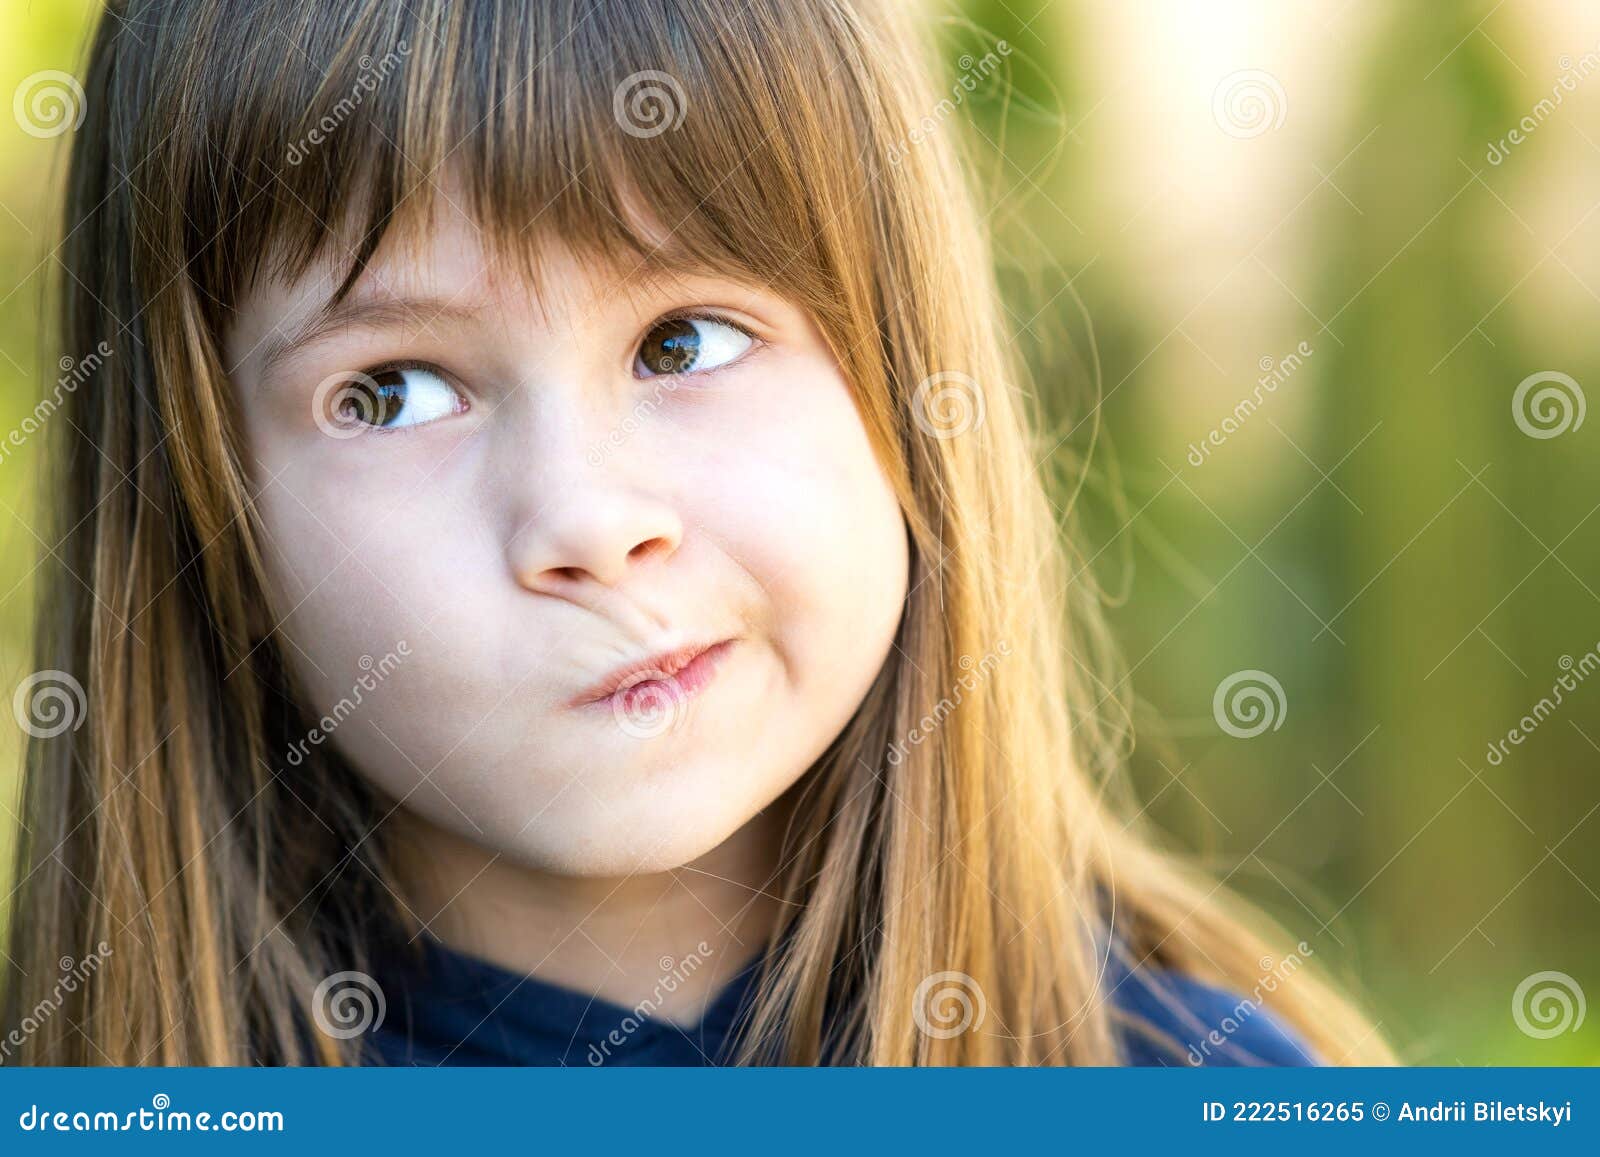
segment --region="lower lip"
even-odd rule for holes
[[[700,653],[689,663],[670,676],[657,679],[645,679],[622,688],[596,703],[630,712],[650,708],[662,699],[673,702],[682,702],[692,697],[711,683],[722,660],[733,646],[735,641],[730,639],[717,644]]]

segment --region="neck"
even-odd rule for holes
[[[782,909],[775,890],[787,809],[781,802],[765,810],[713,851],[682,867],[665,872],[610,878],[564,876],[531,868],[445,830],[402,808],[397,814],[396,862],[405,904],[432,935],[453,948],[514,971],[630,1007],[648,994],[661,994],[661,977],[675,971],[683,980],[653,1015],[680,1024],[695,1024],[723,984],[762,951]]]

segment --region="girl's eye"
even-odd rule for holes
[[[734,361],[753,345],[752,335],[729,322],[708,317],[674,317],[657,322],[647,333],[641,343],[635,362],[635,373],[642,377],[711,370]]]
[[[402,366],[354,375],[331,400],[334,422],[346,429],[392,429],[422,425],[460,411],[462,407],[460,395],[439,374],[427,368]]]

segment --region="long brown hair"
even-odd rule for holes
[[[291,764],[282,755],[304,728],[273,634],[262,627],[261,541],[219,341],[232,309],[259,275],[297,275],[330,249],[348,261],[347,289],[390,231],[417,227],[446,168],[464,175],[470,211],[493,248],[537,278],[539,243],[551,237],[644,270],[706,271],[772,285],[809,310],[854,388],[863,423],[902,505],[912,547],[912,579],[895,650],[850,725],[800,783],[777,890],[790,902],[763,972],[741,1059],[885,1064],[1114,1063],[1119,1057],[1107,954],[1259,992],[1264,957],[1286,953],[1287,938],[1185,868],[1128,821],[1108,646],[1070,526],[1058,525],[1037,465],[1048,458],[1020,364],[1004,342],[991,263],[954,132],[914,132],[939,105],[916,28],[898,4],[842,0],[554,0],[449,4],[442,0],[131,0],[111,5],[92,43],[85,120],[71,154],[62,332],[66,352],[110,347],[94,378],[62,401],[56,452],[54,579],[44,583],[37,666],[82,681],[81,726],[30,742],[7,1023],[39,1006],[64,955],[96,954],[97,970],[39,1021],[21,1054],[29,1062],[205,1064],[352,1060],[351,1045],[308,1030],[315,985],[398,927],[382,813],[371,790],[327,747]],[[1386,1057],[1364,1020],[1308,968],[1272,985],[1266,1003],[1329,1061]],[[982,1002],[986,1018],[967,1032],[925,1031],[948,998]],[[668,232],[648,236],[630,209],[642,204]]]

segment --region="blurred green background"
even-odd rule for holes
[[[1096,452],[1082,509],[1136,697],[1134,771],[1151,817],[1268,909],[1341,975],[1355,978],[1406,1061],[1435,1064],[1600,1062],[1600,1014],[1547,1036],[1519,985],[1553,971],[1571,999],[1600,994],[1600,681],[1577,678],[1600,639],[1600,418],[1580,423],[1576,406],[1600,390],[1600,10],[1577,3],[1188,3],[973,0],[928,6],[953,101],[928,124],[971,140],[1016,340],[1028,355],[1066,457]],[[0,115],[0,431],[16,428],[56,375],[42,307],[61,270],[52,257],[64,136],[40,139]],[[35,441],[0,463],[0,671],[8,694],[26,674],[32,569],[47,547],[35,532]],[[0,15],[0,98],[47,68],[78,73],[94,3],[12,3]],[[1217,689],[1241,671],[1276,680],[1272,727],[1245,739],[1249,721],[1215,707]],[[0,742],[0,843],[12,836],[18,728],[3,716]],[[1492,762],[1487,751],[1548,696],[1570,663],[1575,686],[1523,741]],[[1544,387],[1559,390],[1573,410],[1534,401]]]

